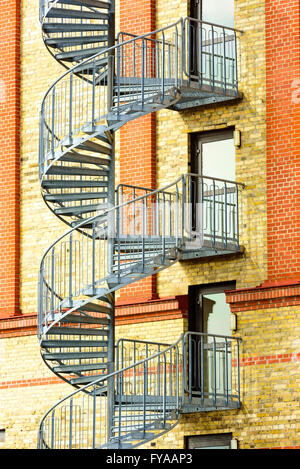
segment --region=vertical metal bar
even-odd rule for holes
[[[144,50],[145,46],[145,42],[143,37],[142,42],[142,59],[141,64],[142,68],[141,73],[141,89],[142,105],[142,109],[144,105],[145,87],[145,52]]]
[[[234,31],[234,39],[235,57],[235,69],[234,67],[235,73],[235,78],[236,84],[235,82],[236,95],[238,95],[238,72],[237,55],[237,38],[236,31]]]
[[[214,28],[212,25],[212,89],[216,88],[215,87],[215,53],[214,36]]]
[[[202,27],[202,22],[200,22],[199,25],[200,30],[199,34],[199,38],[200,44],[199,43],[200,53],[200,68],[199,73],[200,77],[199,79],[200,83],[200,87],[204,86],[203,85],[203,47],[203,42],[202,36],[203,32]]]
[[[229,392],[228,381],[228,348],[227,339],[225,336],[225,393],[226,399],[225,397],[226,406],[228,406],[229,397],[228,390]],[[231,347],[232,349],[232,345],[231,343]]]
[[[224,92],[225,94],[227,90],[227,86],[226,67],[226,41],[225,28],[223,28],[223,55],[224,53],[223,62],[223,70],[224,68],[223,75],[223,86]]]
[[[213,239],[212,243],[214,247],[215,246],[216,240],[216,199],[215,184],[215,180],[213,180]]]
[[[227,213],[228,209],[227,204],[227,184],[225,180],[224,189],[224,199],[225,197],[224,204],[224,214],[225,218],[224,223],[225,221],[225,226],[224,231],[225,229],[224,238],[224,246],[226,249],[228,242],[228,222]]]
[[[71,398],[70,401],[70,415],[69,420],[70,418],[69,425],[69,449],[72,449],[72,425],[73,419],[73,398]]]
[[[51,314],[53,321],[54,319],[54,293],[55,285],[54,287],[55,269],[55,247],[52,248],[51,259]]]
[[[92,437],[92,446],[94,450],[96,447],[95,433],[96,427],[96,387],[94,384],[93,389],[93,420]]]
[[[239,354],[240,356],[239,349],[239,339],[237,339],[237,374],[238,396],[238,405],[240,406],[241,401],[240,400],[240,363]]]
[[[69,297],[70,305],[71,307],[73,303],[72,296],[72,254],[73,236],[71,232],[69,239]]]
[[[188,353],[189,355],[188,364],[189,371],[188,386],[189,400],[191,403],[192,399],[192,365],[193,365],[192,361],[194,357],[192,355],[192,337],[190,333],[188,336],[189,340],[189,344],[188,348],[189,352]]]
[[[51,419],[51,449],[54,449],[55,447],[54,438],[54,434],[55,418],[55,408],[52,412]]]
[[[57,88],[53,87],[52,96],[52,117],[51,136],[51,150],[53,158],[54,158],[55,148],[55,108],[55,93],[56,89]]]
[[[146,406],[147,398],[146,400],[147,392],[147,362],[144,362],[143,365],[143,376],[144,380],[143,399],[143,439],[145,435],[146,425]]]
[[[69,84],[70,88],[69,93],[69,136],[70,142],[68,143],[71,143],[72,139],[72,125],[73,101],[73,73],[70,73],[70,80]]]
[[[213,339],[213,402],[215,406],[216,404],[216,393],[217,389],[216,380],[216,340],[214,336]]]
[[[166,378],[166,354],[163,354],[164,360],[164,372],[163,389],[163,428],[165,428],[166,422],[166,389],[167,385]]]
[[[162,73],[161,92],[161,102],[162,104],[164,100],[165,86],[165,35],[163,31],[162,33],[162,38],[163,36],[162,45]]]
[[[202,334],[200,338],[201,344],[201,402],[202,406],[204,406],[205,390],[204,385],[205,387],[205,379],[204,381],[205,373],[205,369],[204,350],[204,337]]]

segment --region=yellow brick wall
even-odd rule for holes
[[[187,293],[188,285],[236,279],[238,287],[259,285],[266,277],[265,115],[264,1],[259,0],[240,1],[236,0],[236,28],[245,31],[241,41],[242,53],[242,77],[240,90],[245,96],[239,103],[228,106],[215,106],[181,112],[162,111],[157,114],[157,154],[158,188],[188,171],[188,133],[234,126],[242,132],[242,146],[236,153],[236,179],[245,183],[242,243],[246,249],[244,257],[209,261],[191,261],[178,264],[158,275],[158,292],[161,297]],[[63,72],[63,68],[53,60],[43,45],[38,15],[38,2],[22,0],[22,76],[21,85],[22,103],[21,156],[22,160],[21,179],[21,306],[23,314],[36,311],[37,276],[42,252],[67,229],[47,208],[41,198],[38,176],[38,129],[40,104],[47,87]],[[291,362],[265,365],[244,366],[242,370],[242,396],[243,406],[240,411],[214,412],[184,416],[177,427],[157,442],[156,448],[183,448],[183,437],[189,435],[230,432],[239,440],[241,448],[262,447],[269,445],[300,444],[296,431],[300,413],[296,398],[299,387],[299,363]],[[52,404],[72,390],[71,386],[63,384],[0,389],[0,427],[6,429],[6,443],[0,443],[0,448],[35,448],[38,425],[43,414]],[[242,356],[288,353],[296,353],[299,349],[299,331],[299,310],[294,307],[239,314],[237,334],[243,337]],[[54,377],[40,358],[38,340],[33,336],[0,340],[0,362],[2,381],[38,379]],[[174,320],[117,327],[116,336],[173,343],[187,327],[187,320]],[[187,2],[169,0],[167,9],[165,0],[157,0],[157,29],[187,15]],[[118,134],[116,140],[118,181]]]
[[[162,297],[174,294],[188,294],[188,285],[236,280],[238,288],[255,286],[267,279],[266,234],[266,136],[265,113],[265,81],[264,0],[250,0],[246,2],[235,1],[235,28],[244,32],[241,38],[241,71],[240,90],[244,98],[237,104],[215,105],[177,112],[165,110],[157,113],[157,161],[158,187],[162,187],[188,171],[189,154],[188,147],[189,133],[221,129],[232,126],[241,131],[242,145],[236,152],[236,181],[246,183],[246,188],[243,194],[243,217],[241,229],[241,244],[247,249],[243,257],[198,261],[184,261],[177,264],[158,275],[158,294]],[[187,14],[186,3],[175,0],[170,1],[166,10],[164,0],[157,0],[157,28],[171,23]]]
[[[2,388],[0,383],[0,429],[5,429],[5,442],[0,443],[0,449],[32,449],[36,447],[39,424],[44,414],[58,401],[75,390],[68,384],[62,382],[44,385],[41,380],[53,379],[55,375],[50,371],[41,358],[39,345],[36,335],[22,337],[0,338],[0,357],[1,383],[6,383],[7,388]],[[186,327],[183,320],[149,322],[146,326],[142,323],[116,327],[116,340],[124,337],[156,342],[171,343],[177,339]]]

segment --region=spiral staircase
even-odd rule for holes
[[[188,383],[188,351],[191,346],[189,334],[182,337],[173,345],[136,341],[119,342],[115,346],[114,327],[114,292],[127,285],[159,272],[177,262],[181,251],[192,238],[183,208],[192,196],[191,184],[193,175],[185,175],[161,189],[136,188],[122,184],[115,188],[115,173],[114,136],[116,131],[131,120],[166,108],[178,110],[203,104],[239,98],[235,72],[220,86],[216,72],[212,78],[204,73],[195,82],[188,72],[187,55],[191,21],[182,19],[166,28],[137,37],[120,32],[115,43],[113,2],[97,0],[40,0],[40,16],[44,43],[53,57],[66,68],[65,73],[49,88],[42,102],[40,130],[39,169],[43,198],[49,209],[70,228],[45,251],[40,267],[38,334],[43,360],[56,375],[74,387],[74,391],[51,408],[41,420],[38,448],[130,448],[140,446],[170,430],[178,423],[180,412],[238,407],[239,397],[227,392],[220,403],[216,394],[210,399],[204,396],[196,404]],[[216,239],[202,237],[200,248],[217,250]],[[223,249],[239,250],[237,237],[221,242]],[[217,193],[238,195],[237,185],[229,190],[218,189]],[[226,339],[226,350],[233,349],[233,340]],[[226,69],[231,63],[225,53],[223,60]],[[225,51],[226,42],[224,28],[220,27]],[[202,336],[202,347],[209,347]]]

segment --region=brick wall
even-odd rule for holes
[[[155,189],[156,187],[156,116],[153,114],[141,118],[125,125],[120,131],[120,182],[133,185]],[[120,0],[120,31],[139,35],[148,33],[155,30],[156,16],[155,0],[142,0],[138,2],[134,0]],[[144,280],[138,282],[131,286],[121,289],[119,298],[121,302],[138,297],[142,299],[150,299],[156,297],[156,276],[152,276]]]
[[[300,158],[300,101],[297,97],[296,87],[300,88],[300,5],[299,0],[266,0],[266,63],[267,73],[266,80],[267,88],[266,95],[267,117],[267,181],[268,203],[268,279],[272,281],[300,278],[300,206],[299,202]]]
[[[20,104],[20,9],[18,0],[8,0],[1,5],[0,18],[0,50],[1,54],[0,71],[0,157],[1,161],[0,170],[1,183],[0,188],[0,269],[0,317],[6,317],[19,314],[19,275],[20,271],[19,262],[20,248],[19,231],[20,223],[19,219],[20,213]]]

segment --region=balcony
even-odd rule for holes
[[[231,28],[190,18],[185,18],[163,30],[159,30],[151,36],[137,36],[123,32],[119,33],[117,40],[119,45],[116,61],[116,70],[117,82],[115,88],[116,96],[122,96],[122,92],[130,90],[132,95],[142,97],[143,103],[148,99],[155,89],[158,94],[164,95],[166,89],[173,85],[180,94],[180,98],[171,108],[178,111],[193,107],[239,100],[242,96],[239,91],[239,44],[241,32]],[[123,101],[120,97],[118,105]]]
[[[116,398],[118,402],[132,402],[143,404],[143,400],[153,405],[153,410],[157,404],[165,402],[168,407],[173,407],[181,413],[201,412],[205,411],[234,409],[241,407],[239,357],[241,340],[237,338],[193,332],[187,332],[178,342],[176,347],[162,357],[161,352],[168,349],[169,345],[147,341],[120,339],[116,345],[116,370],[130,370],[119,375],[116,384]],[[131,368],[135,362],[135,368]],[[132,418],[134,422],[134,414]]]

